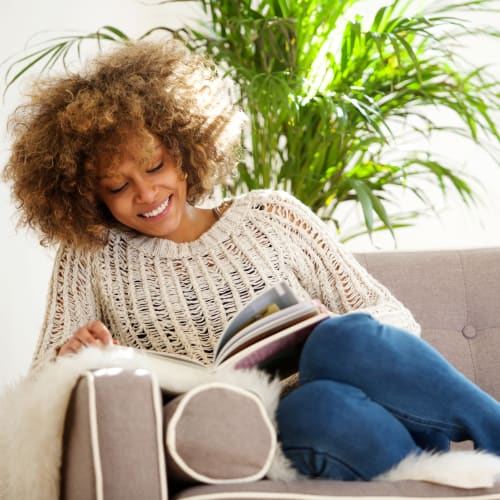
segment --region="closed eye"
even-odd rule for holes
[[[117,194],[125,190],[128,185],[128,183],[124,183],[123,185],[116,188],[109,188],[109,191],[113,194]]]
[[[114,188],[108,188],[111,193],[113,194],[117,194],[122,192],[127,188],[128,184],[128,182],[127,182],[122,185],[118,187]],[[164,166],[164,165],[163,161],[156,166],[145,172],[150,173],[154,173],[161,170]]]
[[[151,169],[146,172],[148,173],[153,173],[162,169],[164,165],[163,162],[159,162],[161,163]]]

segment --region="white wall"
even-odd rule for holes
[[[3,236],[0,251],[0,388],[13,381],[28,368],[42,320],[53,252],[40,247],[34,235],[15,231],[14,208],[10,201],[7,187],[0,183],[0,230]],[[92,31],[101,25],[112,24],[135,36],[158,24],[176,26],[197,15],[193,7],[176,3],[163,6],[146,6],[137,0],[89,0],[82,2],[71,0],[3,0],[2,5],[2,28],[0,32],[0,61],[20,51],[34,34],[39,33],[37,39],[45,39],[69,29],[77,31]],[[455,153],[457,159],[484,183],[484,205],[473,211],[467,211],[458,206],[457,200],[450,199],[448,205],[440,203],[443,209],[441,220],[423,219],[413,228],[399,232],[399,248],[432,248],[500,245],[500,169],[485,155],[457,140],[448,140],[437,145],[443,153]],[[16,86],[9,91],[0,109],[0,165],[4,164],[8,155],[8,139],[4,132],[7,117],[18,101],[20,87]],[[464,49],[476,60],[483,62],[495,62],[495,55],[500,52],[500,42],[495,45],[479,39]],[[373,248],[367,239],[357,239],[348,245],[353,250]],[[377,244],[384,248],[392,248],[392,242],[388,236],[376,237]],[[496,21],[490,17],[488,21],[499,26],[500,17]],[[497,64],[495,71],[500,78],[500,70]]]

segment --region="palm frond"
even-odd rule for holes
[[[131,39],[122,31],[112,26],[106,25],[93,32],[82,35],[76,35],[60,36],[52,38],[38,44],[25,55],[9,63],[5,75],[6,84],[4,93],[21,77],[31,71],[38,69],[38,73],[43,73],[53,69],[56,64],[62,64],[65,70],[68,70],[68,61],[73,58],[75,52],[78,59],[81,59],[81,51],[82,45],[86,42],[91,41],[97,44],[98,49],[102,50],[104,42],[123,43]]]
[[[250,117],[250,131],[243,141],[247,153],[238,168],[239,177],[225,188],[229,195],[264,187],[290,190],[322,217],[334,221],[345,240],[363,232],[358,229],[348,235],[341,229],[348,225],[348,220],[338,220],[337,213],[342,204],[355,204],[362,213],[365,231],[372,234],[385,228],[395,237],[396,229],[410,225],[420,211],[394,212],[395,193],[405,190],[416,199],[426,214],[436,209],[422,185],[437,186],[444,195],[454,192],[462,203],[470,205],[476,201],[475,180],[454,166],[456,161],[413,150],[407,143],[410,139],[425,140],[437,133],[445,133],[473,142],[486,151],[500,164],[500,134],[498,122],[500,107],[500,82],[486,67],[467,60],[460,55],[459,45],[478,35],[500,38],[500,29],[471,24],[468,14],[472,12],[499,12],[497,0],[423,0],[421,9],[413,0],[393,0],[380,7],[369,20],[356,12],[357,0],[191,0],[201,6],[209,18],[176,31],[161,25],[148,29],[140,38],[163,32],[179,37],[193,50],[207,54],[237,83],[239,103]],[[60,63],[65,67],[86,42],[97,44],[126,42],[130,37],[114,26],[104,26],[93,33],[52,38],[10,63],[6,73],[7,88],[24,75],[35,70],[48,71]],[[443,123],[436,116],[435,110],[452,111],[458,122],[454,124]],[[185,0],[161,0],[150,3],[161,5]]]

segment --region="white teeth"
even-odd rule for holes
[[[166,199],[164,203],[154,210],[146,213],[140,214],[144,217],[149,218],[158,215],[165,210],[168,205],[169,205],[170,197]]]

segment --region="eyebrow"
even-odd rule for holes
[[[123,175],[122,177],[120,174],[110,173],[111,174],[106,174],[99,176],[99,180],[101,181],[105,180],[106,181],[112,181],[116,180],[117,182],[122,180]],[[154,152],[161,149],[163,144],[159,139],[154,146]]]
[[[121,175],[111,174],[106,174],[99,177],[100,181],[106,180],[107,181],[114,181],[114,180],[118,181],[122,179],[122,177]]]

